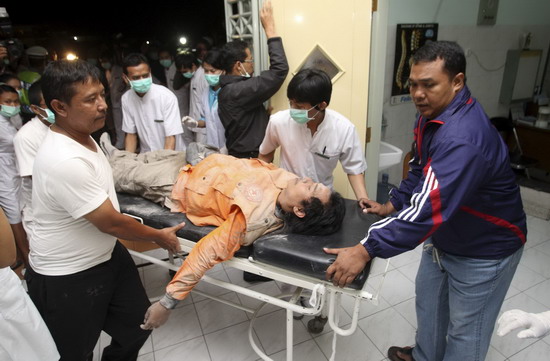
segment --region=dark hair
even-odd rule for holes
[[[203,61],[204,62],[209,64],[214,68],[219,70],[223,70],[223,65],[221,53],[220,49],[214,48],[213,47],[206,55]]]
[[[190,68],[194,65],[198,66],[200,64],[199,63],[197,59],[193,54],[186,53],[184,54],[180,54],[175,57],[175,65],[178,70],[182,68],[182,67],[186,68]]]
[[[41,100],[43,96],[42,92],[41,81],[40,80],[33,83],[28,90],[28,99],[30,104],[33,105],[40,107],[40,100]]]
[[[101,51],[99,58],[101,60],[106,60],[113,61],[114,57],[114,53],[112,50],[108,49]]]
[[[41,79],[42,87],[42,92],[47,106],[55,113],[51,106],[51,101],[55,99],[62,101],[69,104],[76,93],[76,89],[75,85],[80,84],[85,84],[91,82],[101,83],[101,70],[97,67],[83,60],[79,59],[74,61],[62,60],[54,61],[48,64]]]
[[[337,192],[333,191],[328,202],[324,206],[319,198],[313,197],[306,201],[301,202],[304,208],[305,217],[301,218],[297,217],[293,212],[285,212],[283,218],[285,225],[284,230],[293,233],[309,235],[326,235],[331,234],[339,230],[345,215],[345,203],[343,197]]]
[[[8,73],[4,73],[0,75],[0,83],[6,83],[11,80],[15,79],[20,82],[20,79],[14,74]]]
[[[324,71],[311,68],[299,71],[291,80],[287,88],[287,97],[300,103],[308,103],[314,106],[324,101],[328,105],[330,102],[332,90],[332,83],[330,78]]]
[[[173,51],[170,49],[166,47],[163,47],[158,50],[158,54],[160,55],[160,53],[165,52],[169,54],[171,56],[173,56]]]
[[[11,86],[4,83],[5,84],[0,84],[0,95],[4,93],[13,93],[18,94],[16,90],[16,89]]]
[[[237,61],[244,62],[247,56],[246,49],[249,48],[249,44],[242,40],[235,40],[225,44],[221,49],[222,53],[222,67],[221,69],[226,71],[227,73],[231,73],[233,66]]]
[[[148,65],[149,66],[150,65],[148,60],[146,56],[140,53],[129,53],[123,60],[123,70],[124,74],[128,75],[128,67],[134,67],[144,63]]]
[[[461,73],[466,74],[466,62],[465,55],[462,48],[455,42],[449,41],[428,41],[414,53],[411,59],[411,64],[417,64],[423,62],[432,62],[441,59],[444,61],[444,69],[452,80],[457,74]]]

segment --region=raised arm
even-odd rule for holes
[[[266,0],[264,3],[260,11],[260,16],[261,22],[265,32],[268,39],[274,37],[278,36],[276,32],[274,19],[273,14],[273,8],[270,0]]]

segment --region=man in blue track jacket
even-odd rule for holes
[[[369,212],[388,217],[372,225],[364,239],[355,247],[324,250],[337,256],[337,260],[327,269],[327,279],[342,287],[353,280],[359,271],[374,257],[388,258],[410,250],[424,242],[424,249],[416,280],[416,308],[418,327],[415,347],[391,347],[388,351],[389,360],[414,360],[419,361],[484,360],[488,349],[495,321],[520,259],[526,239],[526,220],[518,186],[508,158],[508,149],[481,106],[471,95],[465,83],[466,60],[463,51],[456,43],[441,41],[427,43],[413,55],[410,79],[410,92],[419,114],[414,133],[414,157],[411,161],[408,176],[390,195],[390,200],[384,205],[371,201]]]

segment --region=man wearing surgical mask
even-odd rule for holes
[[[42,94],[41,81],[39,80],[31,85],[28,91],[28,97],[31,111],[36,115],[18,131],[13,140],[19,172],[21,179],[21,205],[23,226],[29,239],[32,237],[32,230],[34,222],[32,214],[32,174],[35,156],[44,139],[51,124],[55,123],[55,115],[47,106]]]
[[[166,80],[166,86],[172,91],[174,91],[174,79],[176,72],[176,67],[174,63],[174,59],[169,50],[164,49],[159,51],[159,63],[161,64],[164,71],[164,75]]]
[[[188,116],[194,119],[204,119],[206,110],[204,109],[202,100],[208,91],[208,84],[204,76],[204,70],[195,55],[191,54],[181,54],[176,57],[176,68],[181,75],[177,77],[173,87],[180,90],[180,95],[176,94],[180,100],[180,110],[183,109],[181,116]],[[184,126],[184,141],[186,146],[193,142],[199,142],[204,143],[206,138],[206,132],[205,128],[193,127]],[[188,90],[185,94],[183,90]]]
[[[22,97],[23,93],[22,88],[22,83],[16,75],[9,73],[5,73],[0,75],[0,83],[3,83],[12,87],[16,90],[19,96],[20,103],[22,103]],[[20,113],[10,118],[10,122],[15,126],[18,131],[23,125],[23,120],[21,116],[21,111]]]
[[[131,88],[123,94],[122,99],[123,122],[122,129],[126,134],[125,139],[125,151],[136,152],[139,148],[141,153],[162,149],[180,150],[184,149],[182,138],[183,131],[177,99],[173,92],[167,88],[153,83],[150,66],[145,56],[138,53],[132,53],[125,57],[123,63],[124,79]]]
[[[276,148],[281,147],[280,167],[303,177],[308,177],[329,187],[333,188],[333,173],[339,161],[357,198],[360,207],[365,209],[368,196],[365,185],[364,174],[367,167],[360,141],[354,125],[347,118],[335,111],[327,108],[330,102],[332,90],[332,83],[330,78],[325,72],[315,69],[304,69],[297,73],[290,82],[287,89],[287,96],[289,100],[289,109],[278,112],[271,116],[260,150],[259,158],[267,162],[272,162]]]
[[[13,232],[17,246],[23,261],[28,265],[28,259],[29,247],[26,234],[22,224],[20,201],[21,180],[18,173],[13,140],[17,131],[10,119],[20,113],[20,102],[18,92],[12,87],[5,84],[0,84],[0,167],[2,174],[0,177],[0,206],[5,212]]]
[[[254,60],[250,48],[246,42],[238,40],[227,43],[222,47],[223,69],[227,74],[220,76],[219,111],[220,119],[226,130],[226,144],[229,154],[239,158],[249,158],[258,157],[258,150],[264,136],[269,117],[264,105],[280,88],[288,73],[288,64],[281,39],[276,33],[271,1],[265,1],[260,12],[260,17],[267,39],[270,67],[257,76],[252,77],[254,70]]]
[[[221,68],[222,61],[219,49],[212,49],[206,55],[203,61],[202,66],[204,70],[204,78],[209,86],[206,92],[204,92],[202,100],[202,109],[204,109],[204,117],[197,120],[189,116],[182,118],[182,123],[188,128],[192,129],[198,127],[206,130],[206,138],[204,142],[208,145],[219,149],[222,154],[227,154],[227,150],[225,146],[225,129],[219,118],[218,109],[218,96],[220,89],[220,77],[225,73]]]

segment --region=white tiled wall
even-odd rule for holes
[[[532,32],[531,49],[544,49],[543,60],[539,69],[543,69],[550,40],[550,26],[538,25],[523,26],[517,25],[497,25],[489,27],[466,25],[440,25],[438,32],[438,40],[449,40],[458,42],[464,49],[471,49],[479,59],[479,63],[474,55],[467,56],[467,83],[472,93],[484,107],[486,112],[490,117],[503,115],[507,115],[508,109],[499,103],[500,88],[503,76],[507,50],[518,48],[521,34]],[[382,140],[401,148],[405,154],[409,151],[412,141],[412,129],[414,125],[416,111],[412,103],[395,105],[390,105],[393,64],[395,56],[395,43],[396,25],[390,25],[388,29],[386,75],[384,93],[384,119],[382,133]],[[402,175],[402,165],[397,165],[382,172],[389,174],[390,183],[398,185]],[[495,71],[487,71],[482,68],[490,69]]]

